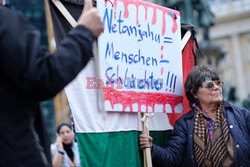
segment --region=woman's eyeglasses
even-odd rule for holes
[[[217,85],[217,86],[222,88],[224,85],[224,83],[223,82],[219,80],[215,81],[209,80],[210,81],[205,81],[202,83],[202,87],[204,88],[208,88],[209,89],[214,87],[214,84]]]

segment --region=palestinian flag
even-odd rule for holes
[[[75,79],[65,89],[70,107],[73,117],[78,145],[80,154],[81,166],[88,167],[135,167],[142,166],[143,161],[142,160],[138,145],[139,136],[141,132],[141,122],[137,113],[129,113],[113,112],[103,113],[99,108],[99,89],[88,89],[88,82],[90,78],[96,78],[95,64],[94,60],[90,60],[86,66]],[[168,113],[155,113],[153,118],[149,119],[149,125],[150,135],[154,138],[153,142],[163,147],[167,142],[174,123],[182,114]],[[67,32],[72,28],[68,22],[54,5],[50,2],[51,11],[55,35],[57,44],[65,37]],[[183,52],[183,78],[184,82],[188,73],[194,64],[194,42],[191,37]],[[62,2],[67,9],[76,20],[77,20],[81,13],[83,1],[81,0],[66,0]],[[187,101],[184,98],[184,112],[188,111]],[[187,31],[183,29],[184,32]]]

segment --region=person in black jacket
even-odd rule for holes
[[[92,43],[95,38],[99,36],[103,29],[103,25],[96,8],[91,8],[90,2],[85,0],[84,9],[78,21],[78,26],[70,31],[65,39],[61,43],[56,52],[52,54],[40,48],[40,33],[29,22],[22,14],[14,10],[1,5],[0,8],[0,167],[28,167],[51,166],[51,162],[49,150],[49,145],[42,117],[40,110],[39,101],[45,100],[52,97],[66,86],[69,82],[75,78],[78,73],[87,63],[92,56]]]
[[[223,100],[222,91],[223,83],[217,73],[210,67],[204,65],[200,66],[195,66],[190,72],[185,83],[185,92],[192,110],[185,114],[175,122],[174,128],[167,146],[162,148],[152,143],[152,137],[141,134],[139,144],[141,149],[150,147],[152,151],[152,156],[153,162],[156,167],[172,167],[181,166],[184,161],[188,167],[205,167],[215,167],[219,166],[223,167],[234,166],[250,166],[250,111],[242,107],[233,105]]]

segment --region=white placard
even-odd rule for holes
[[[97,6],[104,24],[104,31],[98,39],[98,51],[99,59],[98,63],[100,79],[89,78],[87,87],[91,89],[99,89],[102,91],[104,108],[107,111],[146,112],[163,112],[172,113],[174,110],[179,113],[182,112],[183,90],[182,60],[181,49],[180,15],[177,11],[147,2],[136,0],[101,0],[97,2]]]

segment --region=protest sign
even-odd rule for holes
[[[98,52],[99,58],[98,62],[100,79],[91,78],[87,78],[87,84],[90,89],[101,89],[103,96],[105,111],[147,112],[157,112],[178,113],[182,112],[183,88],[182,63],[181,47],[180,16],[179,12],[174,10],[146,2],[137,0],[110,0],[104,1],[97,1],[97,6],[105,27],[104,31],[98,40]]]

